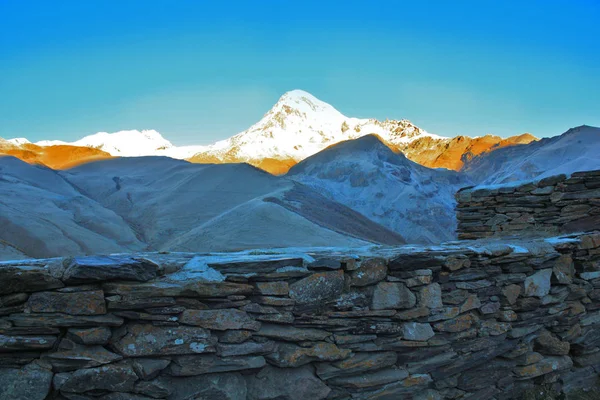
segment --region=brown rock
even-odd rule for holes
[[[53,292],[37,292],[32,294],[28,300],[28,305],[34,313],[53,313],[57,312],[75,315],[97,315],[106,313],[106,308],[103,291],[98,290],[94,291],[86,291],[69,293]]]
[[[344,272],[340,269],[339,271],[323,272],[313,274],[296,282],[290,286],[290,291],[289,296],[299,304],[310,304],[333,299],[339,297],[343,290],[344,286]]]
[[[403,283],[383,282],[379,282],[375,288],[373,296],[371,308],[375,310],[388,309],[396,309],[411,308],[415,306],[416,302],[416,297]]]
[[[360,287],[374,284],[381,281],[387,277],[387,263],[385,259],[381,258],[371,258],[361,262],[359,268],[351,273],[351,285]]]
[[[351,354],[350,350],[338,348],[334,343],[319,342],[307,347],[301,347],[294,344],[284,343],[279,344],[276,351],[265,356],[270,363],[279,367],[298,367],[316,361],[321,361],[321,362],[342,360],[346,358]]]

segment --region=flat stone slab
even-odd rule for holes
[[[28,266],[26,265],[16,266],[0,264],[0,295],[4,295],[21,292],[32,292],[60,288],[64,286],[62,281],[52,276],[49,270],[42,266]]]
[[[146,259],[126,256],[92,256],[90,257],[76,257],[67,265],[62,277],[63,281],[68,284],[90,282],[117,280],[148,281],[158,276],[159,266],[153,262]]]
[[[216,342],[216,338],[211,336],[209,331],[200,327],[178,326],[171,327],[167,326],[156,326],[148,324],[137,324],[133,323],[125,326],[126,331],[125,335],[112,343],[113,348],[123,356],[132,357],[160,355],[178,355],[208,353],[216,351],[214,345]]]

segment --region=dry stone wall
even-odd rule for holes
[[[600,229],[600,170],[598,171],[577,172],[568,177],[564,175],[553,176],[538,181],[517,186],[485,187],[471,187],[460,190],[456,196],[457,201],[458,235],[459,239],[474,239],[508,235],[551,236],[563,233],[579,232]]]
[[[555,390],[567,392],[596,383],[600,369],[600,233],[505,244],[472,240],[433,248],[407,247],[358,256],[338,253],[299,255],[247,255],[239,257],[199,256],[191,254],[159,254],[22,261],[0,263],[0,399],[69,399],[73,400],[172,399],[514,399],[533,385],[548,384]]]

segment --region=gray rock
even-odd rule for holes
[[[269,341],[258,343],[249,341],[241,344],[217,344],[217,354],[222,357],[242,356],[247,355],[263,355],[271,353],[275,350],[275,342]]]
[[[85,291],[69,293],[55,292],[37,292],[32,294],[29,298],[27,303],[33,313],[64,313],[72,315],[97,315],[106,313],[106,306],[102,289],[93,291]]]
[[[525,289],[524,292],[524,296],[529,297],[542,297],[546,295],[550,292],[551,284],[552,269],[545,269],[539,271],[532,275],[526,278],[524,284]]]
[[[371,308],[375,310],[388,309],[402,309],[415,307],[416,301],[416,297],[403,283],[381,282],[376,285],[373,296]]]
[[[102,365],[111,363],[122,359],[122,357],[105,349],[104,347],[98,345],[92,346],[86,346],[74,343],[67,339],[63,339],[60,344],[59,349],[56,351],[44,354],[41,358],[51,364],[54,372],[62,372],[71,371],[84,368],[95,367]]]
[[[283,296],[287,296],[289,293],[289,286],[288,282],[284,281],[277,281],[275,282],[255,282],[254,284],[258,293],[262,295]]]
[[[219,342],[224,343],[232,343],[236,344],[238,343],[242,343],[248,340],[252,337],[252,332],[244,330],[230,330],[223,333],[219,338]]]
[[[63,282],[51,275],[48,269],[38,266],[0,266],[0,281],[3,285],[0,285],[0,295],[22,292],[33,292],[64,287]]]
[[[555,262],[552,270],[554,277],[559,284],[571,284],[575,273],[574,265],[572,257],[566,254],[560,256]]]
[[[230,295],[251,294],[253,290],[253,286],[245,284],[232,283],[228,282],[206,282],[191,279],[187,281],[167,282],[159,281],[161,282],[129,283],[109,283],[103,284],[103,289],[106,294],[140,298],[173,297],[225,297]]]
[[[20,369],[6,368],[0,368],[0,399],[7,400],[44,400],[50,392],[53,375],[49,368],[42,363],[36,361],[27,365]]]
[[[344,360],[331,363],[316,363],[317,374],[321,379],[326,380],[337,377],[358,374],[395,365],[397,360],[397,354],[394,352],[378,352],[374,353],[357,353]]]
[[[102,345],[107,344],[111,336],[111,332],[110,328],[106,327],[95,327],[93,328],[72,328],[68,330],[67,336],[76,343],[88,345]]]
[[[408,377],[408,373],[405,369],[397,368],[389,368],[373,372],[369,372],[358,375],[350,376],[344,376],[333,378],[328,380],[328,384],[347,388],[360,389],[383,385],[402,380]]]
[[[563,356],[561,357],[547,357],[538,362],[537,363],[521,367],[516,367],[513,371],[517,378],[525,379],[529,379],[554,372],[571,368],[573,364],[572,360],[567,356]]]
[[[276,399],[285,400],[303,400],[307,399],[316,400],[321,400],[326,398],[331,391],[331,389],[315,376],[311,366],[307,365],[299,368],[279,368],[267,366],[256,375],[250,375],[246,377],[248,388],[247,400],[272,400]]]
[[[403,324],[403,338],[407,340],[426,341],[433,337],[435,334],[429,323],[424,323],[411,322]]]
[[[159,266],[153,262],[146,259],[126,256],[91,256],[89,257],[79,257],[73,258],[67,266],[62,277],[63,281],[68,284],[114,280],[148,281],[156,277],[159,270]]]
[[[249,316],[246,312],[235,309],[220,309],[216,310],[187,310],[183,312],[179,320],[183,324],[198,326],[209,329],[218,330],[223,330],[242,329],[256,331],[260,329],[261,324]]]
[[[351,273],[351,285],[360,287],[374,284],[386,278],[387,274],[387,263],[385,259],[381,258],[371,258],[361,262],[360,267]]]
[[[13,322],[14,326],[25,327],[78,327],[101,326],[119,326],[123,324],[123,319],[111,314],[86,316],[82,315],[78,316],[73,316],[68,314],[56,313],[51,313],[27,314],[12,314],[7,319]]]
[[[82,393],[95,390],[103,390],[119,392],[128,392],[132,391],[138,378],[131,366],[124,363],[112,364],[99,367],[79,370],[72,372],[59,373],[54,376],[54,387],[62,392]]]
[[[330,336],[329,332],[322,330],[310,328],[298,328],[291,326],[271,324],[265,323],[255,335],[259,336],[263,336],[279,340],[296,342],[301,341],[320,341]]]
[[[168,378],[168,384],[172,391],[168,399],[173,400],[203,399],[210,400],[214,399],[223,400],[238,400],[247,398],[247,391],[246,382],[241,374],[233,372],[234,373],[225,373],[201,375],[190,377],[176,377]]]
[[[58,337],[45,335],[41,336],[23,336],[25,335],[9,336],[0,334],[0,352],[4,352],[28,350],[42,350],[51,349],[56,341]]]
[[[298,367],[316,361],[333,361],[342,360],[346,358],[351,354],[350,350],[338,348],[335,344],[326,342],[320,342],[308,347],[303,347],[289,343],[282,343],[278,345],[276,351],[266,356],[269,363],[279,367]]]
[[[167,380],[163,378],[159,378],[151,381],[139,381],[134,384],[133,392],[148,396],[151,398],[166,398],[173,392]]]
[[[289,296],[299,304],[310,304],[337,298],[341,295],[344,287],[344,272],[340,269],[339,271],[323,272],[313,274],[294,283],[290,287]]]
[[[112,347],[121,354],[127,357],[131,357],[161,355],[173,355],[196,354],[211,352],[216,352],[215,348],[216,338],[211,336],[209,331],[198,327],[176,326],[172,327],[168,326],[156,326],[148,324],[137,324],[133,323],[126,326],[126,334],[112,343]]]
[[[418,303],[419,307],[438,308],[443,307],[441,286],[437,283],[433,283],[420,289],[418,296]]]
[[[166,359],[140,358],[132,360],[132,366],[134,370],[140,379],[147,380],[153,379],[163,370],[170,364],[170,360]]]
[[[213,354],[207,354],[205,355],[197,355],[181,356],[175,357],[167,370],[167,373],[174,376],[191,376],[204,374],[236,371],[261,368],[266,365],[264,357],[260,356],[228,357],[221,358]]]

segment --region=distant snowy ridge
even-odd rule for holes
[[[112,133],[102,132],[87,136],[74,142],[67,142],[56,140],[45,140],[34,143],[39,146],[67,145],[96,148],[104,151],[114,156],[128,157],[149,156],[160,155],[178,159],[184,159],[205,148],[204,146],[188,146],[176,147],[156,130],[125,130]]]

